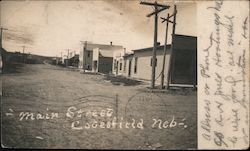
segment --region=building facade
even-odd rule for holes
[[[125,73],[126,65],[125,56],[129,54],[130,53],[127,53],[125,48],[122,50],[114,52],[113,57],[113,64],[112,73],[116,75],[124,75]]]
[[[174,39],[173,52],[172,49],[172,45],[167,45],[166,50],[165,62],[164,73],[164,82],[166,82],[168,78],[168,71],[170,74],[170,83],[173,84],[190,85],[192,86],[197,84],[197,75],[196,77],[197,71],[197,38],[193,36],[181,35],[175,35]],[[153,47],[146,48],[133,50],[133,54],[126,54],[114,56],[114,60],[113,62],[114,66],[113,70],[113,74],[118,75],[149,81],[151,80],[152,72],[152,53]],[[156,50],[156,61],[155,76],[155,80],[156,84],[160,84],[161,76],[163,69],[164,45],[159,45]],[[172,55],[172,60],[170,64],[170,58]]]
[[[139,79],[150,81],[151,80],[152,68],[152,47],[148,48],[145,48],[141,49],[133,50],[133,54],[125,56],[123,61],[124,63],[123,75],[126,76],[134,78]],[[156,83],[159,83],[160,81],[160,76],[162,72],[163,63],[164,47],[163,45],[157,47],[156,56],[156,69],[155,71]],[[168,70],[170,49],[170,45],[167,45],[166,53],[165,66],[164,72],[166,76]]]
[[[112,72],[113,60],[113,56],[114,52],[119,51],[120,51],[124,48],[122,46],[114,45],[113,45],[111,41],[110,45],[98,44],[89,43],[85,42],[83,48],[84,49],[80,51],[79,60],[79,65],[78,67],[86,71],[93,72],[110,73]]]

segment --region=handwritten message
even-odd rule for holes
[[[249,10],[249,1],[230,1],[217,0],[213,1],[207,1],[198,3],[198,34],[199,38],[198,51],[198,82],[198,137],[198,149],[246,149],[249,145],[249,63],[249,18],[248,14]]]

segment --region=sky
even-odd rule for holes
[[[23,46],[25,46],[25,52],[35,54],[47,56],[60,56],[61,52],[66,55],[67,50],[79,52],[82,48],[81,40],[99,44],[108,44],[112,41],[113,45],[122,45],[128,51],[153,46],[154,17],[147,18],[146,15],[152,12],[153,8],[151,6],[139,5],[140,1],[134,0],[85,0],[71,1],[67,0],[63,1],[56,0],[52,1],[34,1],[25,0],[21,1],[1,1],[1,27],[9,29],[3,31],[3,47],[8,51],[18,51],[22,52]],[[159,14],[158,31],[158,41],[162,44],[164,43],[166,23],[161,23],[160,17],[166,17],[168,13],[172,14],[173,4],[177,4],[177,19],[176,34],[182,34],[196,36],[196,4],[191,1],[162,0],[158,3],[170,5],[170,9],[164,11]],[[169,27],[168,44],[171,42],[171,30],[172,24]]]

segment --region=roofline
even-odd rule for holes
[[[92,50],[97,48],[102,49],[107,49],[108,47],[108,50],[112,49],[110,50],[115,49],[123,49],[123,46],[121,45],[113,45],[103,44],[99,44],[87,43],[86,48],[86,50],[90,51],[94,51]],[[91,49],[88,48],[89,46],[90,48]]]
[[[106,46],[123,46],[121,45],[115,45],[111,44],[113,45],[109,44],[104,44],[90,43],[88,42],[85,44],[89,45],[93,45]]]
[[[97,48],[102,49],[100,50],[111,51],[115,51],[119,49],[123,49],[121,48],[123,47],[119,48],[120,47],[108,49],[104,48],[96,47],[92,49],[87,49],[86,47],[86,51],[92,51]],[[81,49],[81,51],[82,51],[82,50]]]
[[[176,34],[175,33],[176,36],[189,37],[193,38],[197,38],[197,36],[186,35]]]
[[[133,52],[138,51],[148,51],[149,49],[153,49],[153,47],[148,47],[146,48],[138,49],[132,50]],[[157,48],[164,47],[164,45],[159,45],[161,46],[157,46]],[[171,47],[171,44],[167,44],[167,47]]]
[[[135,55],[132,53],[130,54],[128,54],[123,56],[124,58],[129,57]]]
[[[152,47],[146,47],[148,48],[136,49],[132,50],[133,52],[140,51],[149,51],[149,50],[154,48]],[[177,36],[185,37],[196,38],[197,40],[197,37],[196,36],[184,35],[178,34],[174,34]],[[164,47],[164,45],[159,45],[161,46],[157,46],[157,48],[162,47]],[[167,47],[171,47],[171,44],[167,44]]]

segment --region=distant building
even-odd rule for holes
[[[123,47],[121,46],[116,45],[112,45],[112,41],[110,45],[97,44],[87,43],[87,41],[84,45],[83,50],[80,51],[79,58],[79,68],[90,71],[91,72],[112,73],[113,58],[113,54],[114,52],[123,50]]]
[[[113,64],[112,73],[116,75],[123,75],[125,72],[126,64],[123,64],[127,62],[124,62],[124,56],[129,54],[127,53],[125,47],[123,50],[114,52],[113,57]]]
[[[67,66],[68,60],[67,62],[68,57],[65,53],[63,56],[62,54],[62,64],[65,66]]]
[[[129,54],[125,54],[123,58],[124,58],[123,61],[124,59],[123,63],[124,61],[123,67],[124,65],[123,69],[124,67],[123,71],[123,74],[122,75],[126,76],[131,77],[132,73],[131,69],[132,71],[132,62],[134,55],[133,53]]]
[[[79,54],[75,53],[77,52],[75,51],[71,52],[67,53],[69,54],[63,55],[62,60],[64,65],[67,66],[78,67],[79,65],[78,66],[79,62]]]
[[[70,55],[72,56],[68,59],[69,61],[69,66],[78,67],[79,61],[79,54],[73,54],[75,55]]]
[[[1,74],[2,72],[5,68],[6,62],[6,58],[7,52],[4,48],[0,48],[1,49],[0,53],[1,52],[0,58],[0,62]]]

